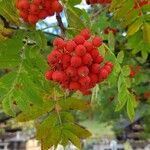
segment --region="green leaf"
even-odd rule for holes
[[[115,40],[113,32],[109,32],[108,39],[108,43],[109,47],[113,52],[115,48]]]
[[[133,8],[134,2],[130,0],[124,0],[124,1],[120,3],[121,2],[116,1],[113,5],[112,3],[112,8],[114,9],[115,13],[115,18],[118,20],[120,20],[126,16],[129,11]],[[116,6],[115,4],[116,2]],[[117,12],[116,10],[117,8]]]
[[[143,23],[143,20],[140,18],[139,18],[131,24],[128,29],[127,35],[130,36],[136,33],[141,27]]]
[[[83,127],[77,124],[71,124],[67,123],[69,124],[64,124],[64,128],[70,131],[74,134],[79,138],[83,139],[87,138],[91,136],[91,133]]]
[[[12,85],[16,77],[17,73],[15,72],[11,72],[6,74],[0,78],[0,99],[2,99],[4,95],[6,95],[8,92],[10,88],[11,86],[12,88]]]
[[[51,133],[53,129],[57,123],[58,117],[57,119],[57,114],[51,113],[53,114],[51,114],[39,124],[36,126],[37,134],[36,133],[36,138],[40,140],[41,139],[46,139],[47,138],[50,133],[51,135]]]
[[[38,89],[36,87],[26,74],[21,74],[21,77],[22,89],[26,95],[29,100],[34,104],[40,106],[42,105],[43,101],[43,100],[40,94],[40,88],[38,92]]]
[[[132,22],[133,22],[138,18],[139,12],[138,10],[133,9],[133,10],[127,13],[129,14],[124,17],[124,21],[123,19],[121,23],[123,27],[126,27],[132,24]]]
[[[82,0],[67,0],[67,4],[70,4],[68,5],[73,6],[81,3]],[[64,1],[65,1],[66,0],[64,0]]]
[[[149,5],[145,5],[142,7],[142,11],[145,13],[150,12],[150,5],[148,4]]]
[[[58,144],[61,138],[61,129],[59,127],[55,127],[55,129],[54,127],[51,133],[51,135],[50,133],[46,139],[41,139],[41,146],[42,150],[47,150],[51,148],[53,146],[57,147]]]
[[[16,1],[14,0],[1,0],[0,3],[0,14],[8,20],[13,23],[17,25],[21,24],[20,23],[19,17],[17,13],[17,11],[15,5]]]
[[[148,57],[148,52],[144,50],[142,51],[141,52],[143,59],[145,59],[145,61]]]
[[[35,46],[39,47],[37,49],[38,52],[40,49],[44,49],[43,50],[47,48],[47,41],[45,36],[43,32],[38,30],[39,31],[34,30],[32,31],[26,31],[24,34],[24,35],[27,39],[30,44],[34,46]]]
[[[145,42],[150,43],[150,23],[144,23],[143,28],[143,37]]]
[[[68,130],[65,129],[64,128],[63,133],[72,143],[74,145],[78,148],[81,149],[81,143],[79,138],[74,134]]]
[[[120,51],[117,56],[117,61],[121,64],[123,62],[124,56],[124,52],[122,51]]]
[[[3,98],[2,105],[3,109],[5,113],[11,116],[15,116],[16,114],[13,109],[11,101],[12,101],[12,98],[10,94],[8,98],[7,96],[4,100]]]
[[[72,97],[70,98],[68,98],[64,100],[59,101],[59,104],[63,111],[64,110],[68,110],[72,109],[75,110],[79,110],[83,111],[88,109],[90,107],[88,103],[89,102],[87,102],[83,100]]]
[[[127,64],[126,66],[123,66],[122,70],[122,74],[125,76],[129,76],[130,74],[130,68]]]
[[[123,75],[122,72],[119,76],[118,83],[118,91],[120,91],[125,84],[125,80]]]
[[[133,121],[135,116],[134,106],[134,102],[135,100],[133,95],[132,94],[128,97],[127,106],[127,113],[131,121]]]
[[[129,93],[125,87],[123,85],[118,93],[118,99],[117,104],[115,110],[116,111],[120,111],[125,105],[127,101],[127,97]]]
[[[70,27],[75,29],[78,30],[85,28],[85,26],[81,18],[82,12],[83,11],[75,7],[73,7],[69,5],[67,5],[66,10],[68,20],[69,26]]]
[[[19,31],[16,32],[11,39],[6,40],[4,41],[0,41],[0,68],[9,68],[16,67],[21,61],[21,50],[23,46],[23,41],[22,43],[23,36],[23,32],[19,30]]]
[[[44,102],[43,105],[42,105],[38,107],[33,105],[32,107],[32,105],[28,108],[29,109],[21,113],[17,116],[17,120],[20,122],[24,122],[36,119],[41,116],[49,112],[53,109],[54,109],[54,105],[52,101],[47,101],[49,102]]]
[[[65,135],[62,131],[62,137],[61,146],[62,144],[65,148],[68,144],[69,140],[67,137],[66,135],[65,137]]]
[[[63,123],[70,122],[74,122],[74,118],[72,114],[68,112],[60,112],[60,116]]]

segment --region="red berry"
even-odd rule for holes
[[[93,45],[96,47],[100,47],[102,44],[103,40],[99,37],[94,37],[92,41]]]
[[[98,3],[102,4],[106,4],[111,3],[112,0],[97,0]]]
[[[45,78],[48,80],[52,80],[52,77],[53,71],[47,71],[45,75]]]
[[[75,50],[76,55],[81,56],[85,55],[86,52],[86,48],[82,45],[78,45]]]
[[[52,4],[52,6],[51,6],[55,12],[59,13],[62,12],[63,8],[61,4],[60,5],[59,1],[55,0]]]
[[[29,12],[32,14],[37,14],[39,11],[39,7],[38,6],[34,4],[30,4],[30,7]]]
[[[93,74],[94,72],[96,74],[100,72],[100,68],[101,69],[99,64],[95,63],[96,64],[93,64],[91,69]]]
[[[20,0],[19,2],[18,0],[17,7],[18,9],[23,10],[27,10],[30,6],[29,1],[27,0]]]
[[[99,55],[94,59],[94,62],[99,64],[103,62],[104,59],[103,56]]]
[[[57,62],[56,62],[52,64],[50,64],[52,70],[62,70],[62,64]]]
[[[93,50],[93,46],[91,42],[87,41],[85,41],[83,45],[84,45],[84,46],[87,50],[87,52],[89,52]]]
[[[113,65],[112,62],[107,62],[106,65],[110,66],[112,69]]]
[[[57,82],[63,82],[65,78],[65,76],[64,72],[60,71],[55,71],[54,73],[53,71],[52,78],[53,80]]]
[[[90,5],[91,4],[95,4],[98,3],[97,0],[89,0]]]
[[[65,43],[63,39],[59,38],[55,38],[53,42],[53,45],[59,49],[63,49],[65,47]]]
[[[76,35],[74,39],[75,43],[79,45],[84,43],[85,42],[85,38],[81,35],[77,35],[77,37]]]
[[[55,63],[55,59],[53,58],[51,54],[49,54],[47,58],[48,59],[48,63],[51,64]]]
[[[104,67],[105,71],[106,69],[109,74],[112,70],[112,69],[109,65],[105,65]]]
[[[135,71],[131,70],[130,72],[130,76],[131,78],[135,77],[136,73]]]
[[[71,57],[69,54],[63,54],[62,59],[62,63],[68,63],[66,64],[70,63]]]
[[[91,95],[93,93],[89,90],[85,90],[81,91],[82,93],[82,94],[86,96],[87,95]]]
[[[33,3],[37,5],[38,5],[42,4],[42,0],[33,0]]]
[[[75,42],[71,40],[69,41],[67,41],[66,45],[66,49],[69,53],[74,51],[76,46],[77,46]]]
[[[23,19],[28,20],[28,13],[24,11],[20,11],[19,15],[23,18]]]
[[[77,75],[77,70],[74,68],[70,66],[70,68],[69,66],[66,70],[66,75],[69,77],[73,77]]]
[[[62,64],[64,69],[65,69],[70,65],[71,57],[70,55],[66,54],[65,53],[62,57]]]
[[[83,64],[87,65],[91,65],[93,60],[90,54],[88,53],[86,53],[82,58],[82,60]]]
[[[45,9],[48,13],[50,8],[52,12],[53,11],[54,12],[54,10],[52,10],[52,6],[51,8],[52,4],[52,0],[51,3],[49,0],[45,0],[43,6],[44,4],[44,11]]]
[[[89,85],[91,80],[90,79],[87,75],[86,77],[81,78],[79,81],[80,83],[83,88],[87,88]]]
[[[70,78],[72,79],[70,80],[75,81],[79,81],[79,77],[78,76],[74,76]]]
[[[69,88],[70,83],[67,81],[63,81],[62,83],[62,87],[66,89],[70,89]]]
[[[80,77],[84,77],[88,75],[89,74],[89,70],[88,67],[84,66],[80,67],[78,70],[78,74]]]
[[[93,60],[98,57],[99,53],[97,49],[93,49],[90,53],[93,59]]]
[[[35,15],[29,15],[28,18],[29,23],[32,24],[36,24],[38,21],[38,17]]]
[[[48,16],[48,12],[46,10],[42,10],[39,14],[39,16],[38,14],[39,19],[44,19]],[[61,46],[60,47],[61,49]],[[58,48],[59,48],[59,47],[58,46]]]
[[[92,83],[96,84],[98,82],[98,78],[97,74],[91,73],[89,76],[91,80],[91,84]]]
[[[73,67],[77,67],[81,66],[82,62],[82,59],[78,56],[73,56],[71,59],[71,66]]]
[[[99,76],[103,79],[106,79],[108,76],[108,71],[106,69],[102,68],[100,71],[100,72]]]
[[[80,88],[80,84],[77,82],[71,82],[69,88],[70,90],[75,91],[79,90]]]
[[[55,13],[52,9],[48,9],[47,11],[49,15],[49,16],[53,16]]]
[[[84,40],[88,40],[90,38],[91,34],[89,29],[83,29],[80,34],[86,39]]]
[[[86,0],[86,2],[89,6],[90,3],[90,0]]]
[[[56,58],[56,61],[60,61],[62,59],[62,55],[60,51],[56,50],[53,50],[51,54],[52,56],[52,58],[53,56],[55,60]]]

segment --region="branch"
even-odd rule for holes
[[[103,12],[110,7],[108,6],[110,5],[107,5],[105,6],[101,9],[100,9],[94,13],[91,17],[92,21],[94,19]]]
[[[66,29],[62,21],[62,19],[59,13],[58,14],[57,12],[56,17],[58,24],[59,28],[60,26],[62,36],[63,36],[64,38]]]

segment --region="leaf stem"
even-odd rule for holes
[[[56,102],[55,106],[55,110],[58,116],[59,122],[61,126],[62,124],[62,122],[59,111],[59,107],[58,109],[59,106],[57,102],[56,91],[55,87],[54,90],[54,101]]]

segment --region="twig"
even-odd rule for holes
[[[58,24],[59,28],[60,26],[62,36],[63,36],[64,38],[66,29],[62,21],[62,19],[59,13],[58,14],[57,12],[56,17]]]
[[[103,12],[104,12],[104,9],[105,11],[108,7],[109,9],[109,5],[104,6],[102,9],[101,9],[95,12],[91,17],[91,19],[94,19]]]

